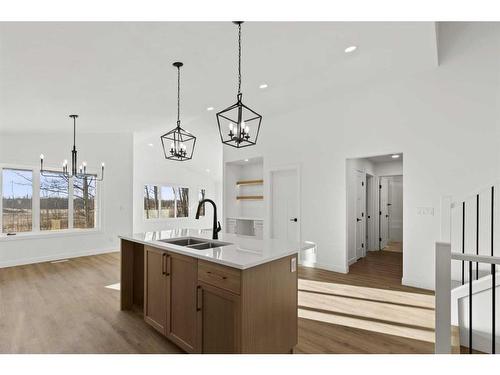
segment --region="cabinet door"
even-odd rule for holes
[[[198,289],[198,328],[200,344],[203,353],[240,353],[240,297],[227,291],[199,282]]]
[[[189,352],[200,352],[197,336],[197,267],[198,263],[196,258],[188,257],[173,253],[168,253],[167,256],[168,300],[167,313],[167,336],[180,347]]]
[[[167,306],[167,282],[166,267],[167,253],[145,245],[144,252],[144,320],[164,335],[166,332]]]

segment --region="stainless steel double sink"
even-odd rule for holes
[[[200,239],[198,238],[188,237],[186,238],[175,239],[171,239],[159,240],[162,242],[184,247],[195,250],[203,250],[225,246],[232,244],[213,240]]]

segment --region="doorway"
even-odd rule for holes
[[[347,213],[346,218],[347,222],[346,229],[347,242],[346,247],[346,270],[350,266],[382,250],[403,253],[403,154],[390,154],[379,156],[362,158],[346,159],[346,196],[347,202],[346,207]]]
[[[270,198],[270,237],[292,242],[300,242],[300,185],[299,167],[288,167],[280,169],[270,170],[269,175],[270,185],[270,190],[269,194]]]

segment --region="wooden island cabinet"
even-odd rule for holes
[[[238,269],[160,248],[122,239],[121,244],[121,310],[137,309],[144,312],[144,321],[188,353],[291,353],[297,342],[297,287],[296,254],[286,256],[246,269]]]

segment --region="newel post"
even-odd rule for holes
[[[451,354],[451,244],[447,242],[436,242],[435,247],[435,354]]]

